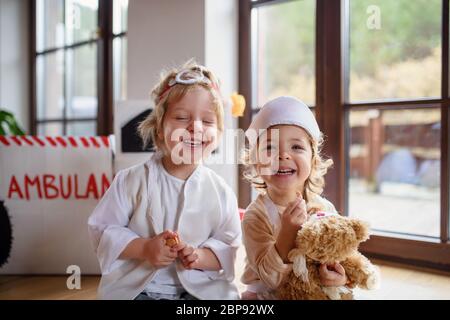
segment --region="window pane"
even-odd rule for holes
[[[87,118],[85,117],[95,118],[97,114],[97,44],[91,44],[67,51],[67,58],[66,81],[68,107],[67,114],[67,118]]]
[[[302,0],[269,5],[253,9],[252,14],[252,53],[255,63],[253,71],[254,75],[253,89],[256,96],[254,107],[263,105],[268,100],[280,95],[291,95],[299,98],[310,105],[315,105],[315,0]]]
[[[63,60],[64,60],[62,51],[57,51],[59,52],[36,56],[36,79],[37,101],[37,119],[59,118],[59,119],[63,117],[64,102],[64,94],[63,90],[64,86],[63,76],[64,76]]]
[[[47,136],[62,136],[63,134],[63,128],[62,123],[42,123],[38,124],[37,129],[38,135]]]
[[[67,135],[76,136],[92,136],[96,135],[96,122],[94,121],[84,121],[82,122],[69,122],[67,125]]]
[[[440,232],[440,163],[441,155],[440,134],[441,126],[440,109],[435,109],[351,111],[349,116],[351,134],[350,155],[350,171],[349,214],[369,221],[374,229],[428,236],[439,237]]]
[[[128,0],[114,0],[113,5],[113,33],[115,34],[119,34],[127,31],[128,6]]]
[[[66,8],[65,12],[66,16],[66,43],[68,45],[79,42],[97,38],[97,34],[96,34],[98,23],[98,0],[66,0]]]
[[[114,100],[125,100],[127,96],[127,71],[127,37],[118,37],[113,40],[113,51],[114,85]]]
[[[441,44],[442,0],[350,0],[350,81],[349,96],[351,101],[406,98],[439,97],[441,88]]]
[[[36,50],[39,52],[48,49],[62,46],[64,43],[64,0],[36,0]]]

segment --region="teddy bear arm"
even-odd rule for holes
[[[378,282],[378,274],[376,269],[368,259],[358,252],[353,255],[340,263],[344,268],[346,272],[347,277],[349,280],[348,286],[352,288],[358,286],[364,289],[371,289],[375,287]]]

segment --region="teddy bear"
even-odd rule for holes
[[[362,220],[346,217],[333,213],[318,212],[310,216],[298,232],[295,242],[295,248],[289,252],[288,258],[292,263],[292,270],[283,283],[277,290],[276,294],[279,299],[288,300],[350,300],[354,298],[352,288],[357,287],[370,290],[376,288],[379,282],[379,270],[364,256],[358,252],[358,245],[369,238],[369,225]],[[345,286],[337,287],[322,287],[319,277],[319,264],[332,264],[337,262],[344,267],[348,281]]]

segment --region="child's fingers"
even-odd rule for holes
[[[345,274],[345,270],[341,264],[339,263],[335,263],[334,266],[335,271],[340,274],[343,275]]]
[[[306,210],[306,203],[304,199],[302,199],[298,202],[297,207],[305,210]]]
[[[294,218],[306,217],[306,209],[303,207],[297,207],[292,211],[291,216]]]
[[[185,247],[186,249],[187,244],[183,242],[182,242],[180,243],[179,243],[176,245],[172,247],[172,249],[178,252],[184,249]]]
[[[183,265],[185,268],[186,269],[192,269],[196,268],[197,264],[197,259],[195,260],[194,261],[183,264]]]
[[[169,247],[164,245],[162,248],[161,252],[161,256],[167,257],[173,259],[177,258],[178,256],[178,252]]]
[[[165,231],[159,234],[158,237],[159,237],[164,240],[166,240],[172,238],[176,236],[176,233],[172,232],[174,231],[169,230],[165,230]]]
[[[304,202],[300,202],[293,210],[291,214],[291,216],[296,217],[294,218],[298,218],[302,217],[305,218],[307,217],[306,204],[303,199],[302,201]]]
[[[326,265],[328,264],[321,264],[320,268],[319,269],[319,274],[324,280],[328,280],[332,281],[336,279],[336,277],[340,276],[340,273],[335,270],[334,268],[334,264]],[[329,268],[330,266],[332,269],[331,271]]]
[[[189,269],[189,267],[190,263],[184,259],[180,261],[182,262],[182,264],[185,269]]]
[[[194,249],[192,248],[194,247],[189,246],[185,247],[182,251],[182,254],[184,257],[189,255],[193,253]]]
[[[199,254],[195,253],[195,250],[191,250],[193,251],[189,254],[185,256],[181,259],[183,266],[187,269],[191,269],[193,265],[198,259],[198,255]]]
[[[186,268],[189,269],[195,269],[197,265],[196,262],[197,264],[197,260],[194,261],[188,264]]]
[[[174,261],[174,258],[169,256],[162,256],[160,259],[160,261],[165,263],[169,263]]]
[[[192,253],[194,254],[191,254],[185,257],[184,260],[187,264],[189,264],[197,260],[198,259],[198,255],[196,253]]]
[[[160,255],[157,260],[158,260],[160,264],[167,264],[165,265],[172,263],[177,257],[176,252],[175,254],[172,252],[165,252]]]
[[[301,211],[300,208],[296,207],[291,211],[291,212],[290,216],[294,218],[300,215]]]
[[[294,199],[296,200],[292,201],[289,203],[284,211],[285,214],[290,214],[291,212],[295,207],[297,205],[298,199]]]
[[[191,255],[193,253],[194,249],[194,248],[190,246],[186,246],[184,249],[178,252],[180,257],[183,259],[187,256]]]
[[[319,274],[322,281],[331,279],[330,278],[330,273],[327,268],[327,265],[325,264],[321,264],[319,268]]]
[[[284,215],[288,215],[293,213],[291,212],[296,208],[298,204],[301,200],[302,199],[298,198],[291,202],[290,202],[283,213]]]
[[[165,255],[168,257],[172,259],[174,259],[178,257],[178,252],[171,250]]]
[[[158,264],[158,266],[163,267],[165,267],[171,264],[171,262],[172,264],[174,260],[168,259],[161,259]]]

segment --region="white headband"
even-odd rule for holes
[[[253,131],[256,131],[257,136],[258,136],[271,126],[284,124],[285,125],[296,125],[306,130],[314,140],[319,141],[321,136],[321,133],[315,118],[313,114],[307,105],[296,98],[288,96],[281,96],[266,103],[255,116],[246,133],[247,138],[252,142],[250,138],[253,136]]]

